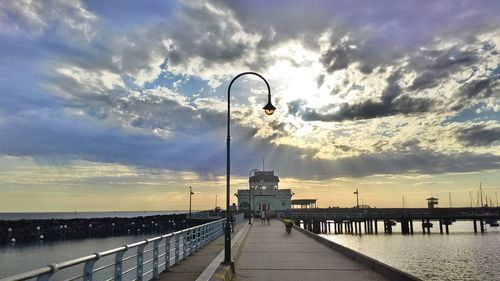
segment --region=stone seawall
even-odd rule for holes
[[[10,243],[13,237],[16,243],[21,243],[36,242],[40,240],[40,236],[43,235],[43,240],[48,241],[104,237],[127,235],[148,234],[162,234],[213,221],[212,219],[198,219],[186,220],[186,214],[174,214],[170,215],[164,215],[146,216],[127,218],[110,218],[78,219],[60,219],[38,220],[20,220],[12,221],[0,220],[0,244],[5,244]]]

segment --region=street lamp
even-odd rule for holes
[[[189,219],[193,218],[192,217],[192,213],[191,209],[192,203],[192,196],[194,193],[193,191],[192,193],[192,188],[193,187],[189,186]]]
[[[251,201],[251,197],[252,187],[250,183],[250,177],[252,173],[252,172],[259,171],[261,170],[256,169],[252,169],[249,173],[249,195],[248,193],[249,201],[249,224],[251,224],[252,217],[253,211],[253,205]]]
[[[356,194],[357,204],[356,203],[356,208],[360,209],[359,208],[359,193],[358,189],[353,193]]]
[[[243,72],[234,77],[231,81],[228,87],[227,110],[227,141],[226,139],[227,147],[227,157],[226,162],[227,166],[226,181],[226,212],[225,235],[225,254],[224,263],[229,264],[233,267],[231,259],[231,241],[230,218],[229,212],[230,204],[230,93],[231,87],[235,80],[240,77],[244,75],[251,74],[257,76],[262,79],[265,83],[267,87],[268,93],[268,102],[263,108],[266,115],[272,115],[276,109],[271,102],[271,92],[270,87],[268,83],[263,76],[255,72]]]

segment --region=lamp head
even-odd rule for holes
[[[272,115],[276,109],[269,100],[268,102],[263,108],[265,112],[266,115]]]

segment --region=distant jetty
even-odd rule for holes
[[[149,216],[123,217],[89,218],[57,219],[31,219],[9,220],[0,220],[0,244],[19,243],[27,243],[41,241],[51,241],[103,237],[107,237],[129,235],[165,233],[213,221],[209,218],[187,219],[187,214],[182,214],[156,215]]]

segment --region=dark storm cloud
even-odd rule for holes
[[[316,80],[317,84],[318,89],[319,88],[323,85],[325,77],[325,75],[319,75]]]
[[[135,134],[130,134],[115,128],[106,128],[91,122],[59,120],[29,116],[25,116],[25,119],[19,118],[10,124],[3,124],[1,128],[4,133],[0,138],[0,152],[7,155],[18,156],[30,155],[36,159],[41,158],[57,163],[62,159],[77,159],[96,162],[109,163],[115,163],[148,168],[166,168],[174,170],[189,170],[198,165],[203,166],[215,161],[215,155],[202,151],[208,146],[213,146],[215,154],[218,145],[223,150],[223,143],[217,144],[208,139],[197,138],[175,139],[166,140],[159,137]]]
[[[476,100],[488,98],[498,94],[499,90],[498,76],[493,70],[490,77],[475,77],[478,68],[475,64],[479,63],[482,49],[460,50],[458,46],[452,46],[447,49],[439,50],[429,50],[417,51],[411,55],[407,65],[397,68],[387,80],[387,86],[380,94],[379,100],[370,99],[356,103],[343,103],[335,105],[329,105],[322,108],[307,108],[304,103],[294,101],[289,103],[289,113],[301,117],[306,121],[322,121],[326,122],[337,121],[367,119],[403,114],[424,113],[433,110],[445,110],[450,109],[455,111],[471,105]],[[362,58],[361,51],[357,48],[340,47],[328,50],[322,57],[322,62],[327,72],[331,72],[346,68],[349,64]],[[451,80],[455,80],[461,85],[454,95],[448,108],[435,107],[437,100],[434,95],[426,94],[426,97],[411,97],[423,90],[432,90]],[[417,73],[416,77],[410,86],[403,89],[401,87],[402,73]],[[461,80],[455,77],[459,72],[470,70],[471,74],[469,78]],[[495,49],[494,44],[488,44],[488,52]],[[472,39],[466,44],[479,43]],[[388,60],[383,62],[388,65],[392,62]]]
[[[451,104],[450,109],[456,111],[463,109],[470,105],[472,101],[488,98],[494,96],[500,99],[500,80],[495,77],[490,78],[485,78],[478,80],[471,81],[463,84],[459,90],[453,95],[454,102]]]
[[[493,95],[493,91],[492,86],[493,84],[498,85],[498,79],[492,80],[494,79],[487,78],[489,79],[485,79],[474,81],[465,85],[462,91],[460,91],[460,95],[462,95],[468,98],[471,98],[479,96],[485,98],[489,97]]]
[[[304,121],[319,121],[328,122],[349,120],[370,119],[380,117],[402,114],[424,113],[429,111],[432,106],[432,100],[423,98],[413,98],[403,93],[398,83],[401,76],[400,72],[396,72],[387,79],[387,86],[381,94],[380,100],[376,101],[369,100],[355,104],[342,103],[336,108],[334,113],[320,113],[318,110],[310,108],[302,108],[304,102],[300,100],[293,101],[288,104],[289,113],[296,116],[301,116]],[[331,105],[326,107],[330,110],[333,106]]]
[[[306,100],[302,99],[298,99],[293,101],[292,101],[287,104],[288,108],[288,114],[294,115],[297,116],[300,112],[301,111],[303,106],[307,103]]]
[[[474,125],[466,128],[460,128],[455,131],[456,137],[459,141],[466,145],[473,146],[487,146],[492,145],[500,141],[500,127],[493,127],[489,128],[483,124],[478,125]]]
[[[247,42],[243,38],[237,39],[233,36],[242,30],[240,26],[234,22],[227,20],[229,15],[221,15],[206,8],[203,2],[191,3],[186,2],[182,5],[182,9],[178,15],[174,26],[169,27],[169,36],[174,39],[174,44],[173,48],[169,53],[171,63],[175,65],[181,64],[186,60],[195,57],[201,57],[206,64],[232,62],[241,58],[247,52],[249,47]]]
[[[318,112],[314,109],[306,108],[300,115],[304,121],[309,121],[338,122],[348,120],[354,120],[369,119],[381,117],[390,116],[401,114],[410,114],[427,112],[433,103],[429,100],[418,98],[411,98],[405,95],[404,94],[390,103],[385,103],[377,101],[373,101],[369,100],[358,104],[350,104],[344,103],[340,105],[338,110],[334,113],[328,114],[329,113],[323,114]]]
[[[344,44],[330,49],[324,53],[321,57],[320,61],[323,65],[328,73],[331,73],[337,70],[344,69],[348,67],[352,62],[355,55],[356,50],[350,48]]]
[[[478,55],[476,52],[468,51],[459,51],[452,47],[450,50],[442,51],[426,51],[422,52],[411,60],[410,67],[414,68],[419,74],[414,80],[410,88],[412,90],[422,90],[432,88],[440,84],[442,79],[448,78],[458,70],[468,67],[471,68],[478,59]]]
[[[266,141],[259,139],[253,139],[263,151],[269,151],[266,155],[266,162],[274,166],[278,173],[285,177],[292,177],[304,179],[314,179],[319,180],[340,177],[362,177],[379,174],[399,174],[403,173],[428,174],[434,174],[477,171],[500,168],[500,156],[488,154],[461,153],[448,155],[425,150],[416,149],[414,143],[408,143],[404,151],[376,153],[366,153],[359,156],[332,160],[314,158],[316,150],[303,150],[288,145],[272,146]],[[245,160],[258,162],[258,157],[253,157],[237,160],[242,164]],[[235,167],[243,176],[244,170],[240,167]],[[246,155],[243,146],[241,155]]]

